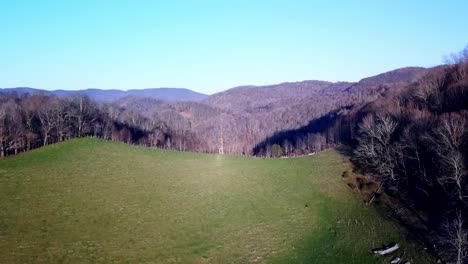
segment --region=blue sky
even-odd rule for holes
[[[28,86],[49,89],[83,89],[92,87],[107,89],[127,89],[157,87],[183,87],[206,93],[213,93],[235,86],[247,84],[260,85],[312,79],[335,81],[354,81],[403,66],[433,66],[441,63],[444,55],[462,50],[468,43],[468,1],[274,1],[138,1],[45,1],[0,0],[0,87]]]

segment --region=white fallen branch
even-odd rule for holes
[[[401,259],[400,257],[396,257],[393,259],[392,260],[390,263],[392,264],[396,264],[400,263]]]
[[[399,245],[398,244],[394,244],[393,246],[386,247],[379,249],[372,250],[374,254],[383,255],[389,254],[399,249]]]

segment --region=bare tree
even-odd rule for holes
[[[468,62],[468,44],[462,51],[450,54],[449,56],[444,56],[444,62],[449,65],[453,65],[465,62]]]
[[[67,108],[67,104],[65,101],[61,100],[58,98],[54,98],[51,103],[53,105],[51,106],[55,116],[56,123],[56,127],[57,139],[59,142],[64,140],[67,136],[67,134],[69,134],[68,128],[69,120],[69,113]]]
[[[41,128],[40,127],[40,122],[38,118],[38,111],[41,106],[45,100],[43,95],[34,94],[34,95],[29,96],[22,102],[22,106],[24,113],[24,118],[26,130],[25,132],[26,144],[26,149],[29,150],[33,148],[37,145],[41,145],[43,144],[36,142],[39,141]]]
[[[389,179],[396,180],[396,176],[394,172],[394,156],[392,151],[393,149],[391,145],[391,137],[397,126],[397,122],[387,115],[374,115],[372,114],[365,117],[359,127],[358,145],[354,152],[355,159],[361,164],[368,168],[383,180]]]
[[[88,133],[92,133],[92,125],[96,118],[97,110],[95,103],[90,100],[87,96],[83,95],[79,95],[74,98],[73,102],[73,106],[70,112],[71,117],[74,121],[75,125],[74,126],[76,130],[76,136],[81,137]]]
[[[8,129],[8,123],[9,121],[7,117],[7,110],[4,104],[0,104],[0,157],[4,157],[6,154],[7,145],[10,139],[10,133]]]
[[[304,139],[304,136],[300,135],[302,136],[299,136],[296,140],[296,149],[299,149],[301,154],[302,154],[306,153],[307,147],[307,145]]]
[[[396,161],[394,148],[391,144],[391,138],[398,124],[389,115],[376,115],[370,114],[364,118],[362,122],[359,126],[358,144],[354,151],[354,159],[362,166],[368,169],[374,176],[380,180],[379,186],[369,200],[369,204],[372,203],[376,195],[382,188],[386,181],[391,180],[396,181],[396,176],[395,169],[397,161]]]
[[[10,128],[9,129],[11,135],[10,139],[10,143],[7,147],[16,155],[20,151],[24,149],[25,143],[25,129],[24,125],[22,109],[18,103],[11,100],[6,105],[8,113],[9,123]]]
[[[315,152],[317,152],[321,151],[326,144],[326,139],[322,134],[316,133],[309,133],[307,136],[308,145],[311,150]]]
[[[45,101],[38,110],[38,117],[40,121],[43,140],[43,146],[45,146],[49,144],[50,138],[52,132],[56,127],[56,117],[54,113],[54,110],[51,104],[50,105],[48,101]]]
[[[452,221],[447,221],[443,226],[443,239],[442,241],[448,249],[447,253],[448,257],[452,263],[460,264],[464,264],[468,257],[468,231],[466,228],[464,218],[461,212],[457,211],[455,216]]]
[[[265,148],[265,156],[267,157],[271,157],[272,155],[272,146],[271,144],[267,144]]]
[[[428,174],[424,161],[424,157],[421,152],[420,142],[418,140],[418,134],[414,130],[407,127],[403,129],[400,141],[397,143],[399,162],[401,169],[400,171],[408,177],[407,173],[409,172],[419,178],[421,182],[428,186],[432,186],[432,178]],[[407,168],[406,165],[407,162],[414,162],[414,164],[411,168]],[[425,189],[418,187],[418,189],[424,192],[428,197],[428,194]]]
[[[466,169],[464,163],[464,157],[462,153],[462,149],[466,135],[467,123],[467,119],[465,116],[455,113],[449,113],[441,116],[437,125],[434,129],[432,136],[429,135],[425,137],[429,144],[429,145],[438,158],[440,164],[441,176],[437,179],[443,184],[455,184],[455,193],[459,200],[463,201],[465,197],[466,181]]]
[[[429,75],[425,78],[420,81],[414,92],[415,97],[419,103],[428,109],[434,110],[439,108],[441,104],[442,98],[441,99],[440,89],[444,86],[446,78],[445,72],[441,68],[441,70],[435,72]]]
[[[284,139],[283,142],[282,146],[283,144],[284,153],[285,155],[289,155],[292,149],[292,146],[289,140],[288,139]]]

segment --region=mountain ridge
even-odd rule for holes
[[[246,85],[236,86],[210,95],[198,92],[185,88],[172,88],[166,87],[134,89],[123,90],[117,89],[109,89],[89,88],[81,90],[66,90],[62,89],[52,90],[47,90],[39,88],[27,87],[22,87],[0,88],[0,93],[4,92],[33,93],[42,93],[47,95],[64,96],[68,96],[81,93],[86,95],[98,102],[115,102],[128,96],[139,97],[146,97],[171,102],[183,102],[187,101],[202,102],[212,106],[223,108],[230,107],[231,103],[225,102],[235,96],[242,96],[248,102],[253,94],[269,97],[270,93],[287,92],[298,92],[287,97],[306,97],[312,94],[327,94],[346,91],[351,92],[360,92],[365,90],[374,89],[376,86],[389,85],[412,82],[420,78],[429,71],[429,68],[411,66],[399,68],[372,76],[367,77],[355,82],[339,81],[335,82],[320,80],[287,81],[276,84],[266,85]],[[280,95],[274,95],[277,97],[283,97]]]
[[[130,90],[108,89],[89,88],[82,90],[65,90],[61,89],[55,90],[47,90],[38,88],[26,87],[13,87],[11,88],[1,88],[0,93],[5,92],[17,92],[21,94],[25,94],[42,93],[48,95],[52,95],[64,97],[68,96],[72,96],[76,94],[84,94],[98,102],[112,102],[128,96],[147,97],[171,102],[186,101],[199,101],[205,99],[208,95],[185,88],[168,88],[164,87],[158,88],[129,89]]]

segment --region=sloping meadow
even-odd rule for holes
[[[340,176],[348,168],[344,158],[332,150],[308,157],[285,159],[268,159],[156,150],[89,138],[83,138],[52,145],[0,161],[0,263],[100,263],[117,262],[140,263],[387,263],[393,256],[402,256],[413,263],[430,263],[421,246],[409,241],[402,230],[379,214],[374,208],[365,206],[357,194],[351,192]],[[374,256],[370,249],[397,242],[403,248],[391,256]]]

